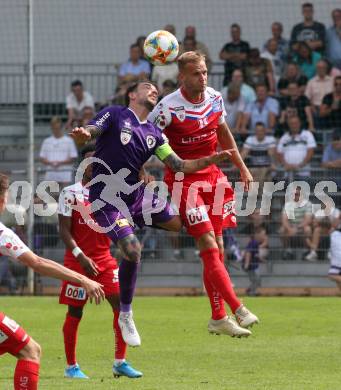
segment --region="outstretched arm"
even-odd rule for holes
[[[83,145],[92,139],[96,138],[101,134],[101,130],[98,127],[94,126],[86,126],[86,128],[81,127],[77,127],[72,130],[69,134],[74,140],[78,145]]]
[[[31,268],[42,275],[47,276],[58,279],[70,281],[71,282],[80,284],[86,291],[90,298],[95,298],[96,303],[100,303],[101,299],[104,299],[105,297],[104,291],[102,290],[101,285],[96,282],[89,279],[87,277],[77,273],[51,260],[40,257],[31,251],[27,251],[18,257],[18,258],[22,263]]]
[[[225,150],[210,156],[192,160],[184,160],[180,158],[177,154],[173,152],[162,161],[174,172],[193,173],[203,169],[213,164],[218,164],[223,161],[231,157],[231,150]]]

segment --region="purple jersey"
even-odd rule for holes
[[[121,168],[129,169],[130,173],[125,177],[125,181],[129,186],[139,182],[138,175],[140,170],[143,165],[156,151],[161,146],[167,144],[167,142],[160,130],[149,121],[141,122],[130,108],[119,106],[110,106],[99,112],[94,119],[89,122],[88,126],[95,126],[103,132],[97,139],[94,157],[102,160],[108,165],[114,174],[118,172]],[[92,202],[99,197],[105,185],[103,182],[98,182],[90,186],[90,201]],[[99,163],[93,163],[93,178],[99,175],[109,175],[110,173],[104,165]],[[123,194],[122,198],[129,202],[130,197],[132,201],[135,196],[126,197]]]

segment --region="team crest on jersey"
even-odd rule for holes
[[[124,126],[121,130],[120,138],[121,142],[123,145],[127,145],[130,141],[132,136],[132,131],[130,127]]]
[[[152,135],[147,135],[146,140],[148,148],[151,149],[155,147],[156,141],[155,137]]]
[[[185,120],[185,108],[184,106],[180,106],[178,107],[174,107],[174,112],[179,121],[182,122]]]

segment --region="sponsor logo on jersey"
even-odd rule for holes
[[[106,112],[104,115],[95,122],[98,127],[101,127],[106,120],[107,119],[110,117],[110,112]]]
[[[151,149],[155,147],[156,141],[155,137],[152,135],[147,135],[146,140],[148,148]]]
[[[10,318],[6,316],[5,316],[2,321],[3,324],[14,333],[18,330],[19,326],[15,321]]]
[[[121,228],[126,227],[130,225],[128,220],[126,219],[120,219],[116,221],[117,226],[119,226]]]
[[[181,141],[182,143],[186,144],[200,141],[214,134],[217,131],[214,129],[208,133],[201,134],[197,136],[191,137],[183,137]]]
[[[204,205],[198,207],[190,209],[186,211],[187,218],[190,225],[195,225],[200,223],[209,221],[209,219],[206,208]]]
[[[65,296],[76,300],[85,300],[86,298],[86,292],[84,288],[76,286],[70,285],[72,284],[67,284],[65,292]]]
[[[173,109],[176,116],[180,122],[183,122],[185,119],[185,108],[184,106],[180,106],[178,107],[174,107],[174,109]]]
[[[94,225],[98,225],[96,221],[92,219],[85,219],[87,220],[80,218],[79,217],[78,222],[81,225],[87,225],[89,226]]]
[[[204,107],[207,103],[205,100],[203,103],[194,105],[191,107],[194,109],[198,109]]]
[[[8,338],[8,337],[4,332],[0,330],[0,344],[7,340]]]
[[[224,219],[228,216],[232,214],[233,216],[236,213],[235,208],[235,201],[233,200],[228,202],[223,205],[223,217]]]
[[[129,127],[126,126],[121,129],[120,138],[121,142],[123,145],[127,145],[130,141],[132,136],[132,131],[130,127]]]

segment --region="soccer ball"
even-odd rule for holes
[[[176,37],[167,31],[162,30],[158,30],[149,34],[144,43],[144,54],[146,58],[150,62],[155,65],[164,65],[171,62],[175,60],[178,54],[179,50],[179,45]]]

